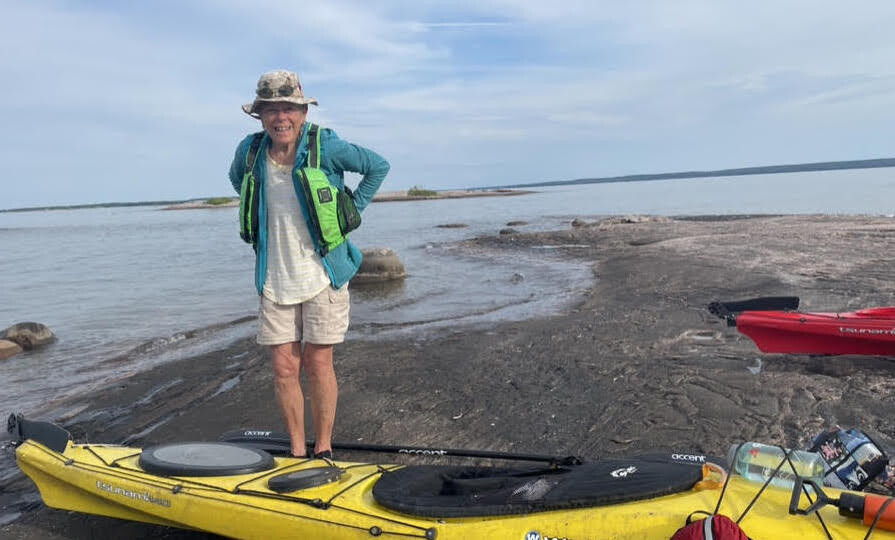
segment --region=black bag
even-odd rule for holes
[[[339,226],[343,235],[347,235],[351,231],[357,229],[361,224],[361,217],[359,212],[356,207],[354,200],[353,192],[346,186],[342,190],[338,190],[337,199],[337,206]]]

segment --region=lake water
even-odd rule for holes
[[[253,253],[237,236],[236,209],[161,211],[157,206],[0,213],[0,329],[25,320],[47,324],[59,338],[54,345],[0,362],[0,413],[20,412],[36,414],[52,399],[84,392],[164,362],[220,347],[254,332],[257,298],[252,281]],[[404,335],[418,339],[440,332],[553,312],[574,301],[591,282],[591,272],[583,265],[556,261],[547,248],[529,256],[473,253],[457,248],[457,241],[484,234],[495,234],[510,221],[526,221],[519,231],[566,229],[572,217],[623,214],[833,213],[891,215],[895,209],[895,168],[872,169],[537,188],[536,194],[517,196],[371,204],[364,215],[364,224],[351,238],[361,248],[387,247],[395,250],[407,268],[408,278],[398,287],[377,291],[352,290],[352,338]],[[438,228],[449,223],[464,223],[466,228]],[[125,354],[127,362],[104,362]]]

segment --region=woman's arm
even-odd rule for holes
[[[243,179],[245,172],[245,166],[246,154],[249,146],[254,135],[249,135],[237,145],[234,157],[229,170],[229,178],[234,189],[238,193],[240,193]]]
[[[325,145],[325,157],[337,171],[348,171],[361,174],[363,177],[354,192],[354,200],[358,211],[362,211],[369,204],[381,185],[390,169],[389,163],[374,151],[339,139],[332,130],[328,130],[332,137],[327,139]]]

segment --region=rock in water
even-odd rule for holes
[[[385,248],[363,250],[363,261],[358,272],[351,281],[352,284],[378,283],[402,279],[406,277],[406,271],[403,264],[393,250]]]
[[[4,360],[22,352],[23,348],[16,343],[12,341],[0,339],[0,360]]]
[[[42,324],[33,322],[20,322],[4,330],[0,335],[0,339],[8,340],[16,343],[25,350],[29,350],[38,347],[51,343],[57,338],[48,327]]]

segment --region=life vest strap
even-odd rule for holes
[[[319,168],[320,164],[320,150],[319,129],[318,125],[311,123],[309,127],[308,135],[309,139],[308,166],[314,168]]]
[[[253,134],[253,138],[246,156],[246,172],[252,171],[257,157],[257,153],[260,147],[261,142],[263,138],[264,131]]]

